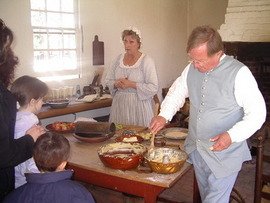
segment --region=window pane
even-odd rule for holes
[[[49,54],[49,65],[50,69],[54,71],[66,69],[63,65],[62,55],[62,51],[50,51]]]
[[[74,18],[74,14],[64,14],[62,15],[63,19],[63,22],[62,27],[67,28],[75,28]]]
[[[47,49],[47,42],[48,44],[47,38],[47,34],[34,34],[33,37],[34,49]]]
[[[60,34],[49,34],[49,49],[61,49],[63,48],[62,41],[62,35]]]
[[[47,15],[47,22],[48,20],[47,26],[50,27],[61,27],[61,15],[60,13],[56,13],[48,12]]]
[[[31,13],[31,20],[32,26],[36,26],[45,27],[46,25],[46,16],[45,12],[33,11]]]
[[[64,51],[63,58],[63,64],[66,68],[67,66],[67,69],[76,69],[77,65],[76,58],[76,52],[74,51],[69,50],[71,51]]]
[[[47,0],[47,10],[52,11],[60,11],[60,0]]]
[[[31,9],[45,10],[45,0],[31,0]]]
[[[67,49],[75,49],[76,47],[76,43],[75,34],[64,34],[64,48]]]
[[[34,51],[34,71],[39,72],[43,72],[48,70],[48,63],[47,65],[48,56],[47,52],[43,51]]]
[[[63,0],[61,1],[62,5],[62,11],[67,12],[73,12],[74,11],[73,0]]]

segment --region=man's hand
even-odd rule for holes
[[[221,151],[228,148],[232,143],[230,136],[227,132],[223,132],[225,133],[222,133],[210,139],[211,142],[215,142],[214,143],[210,149],[210,150],[215,151]]]
[[[153,117],[151,121],[150,125],[149,129],[150,127],[151,132],[155,134],[164,127],[166,123],[166,119],[164,117],[160,116],[156,116],[154,117]]]

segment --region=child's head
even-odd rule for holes
[[[70,154],[70,146],[69,142],[63,135],[59,134],[55,134],[51,132],[47,132],[39,137],[36,142],[34,146],[33,153],[33,157],[35,161],[37,168],[42,172],[49,172],[65,170],[64,169]]]
[[[43,98],[48,92],[48,87],[45,83],[34,77],[29,76],[25,75],[15,80],[11,87],[11,91],[20,105],[21,107],[25,108],[29,105],[33,106],[34,111],[39,111],[43,103]]]

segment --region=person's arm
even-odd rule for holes
[[[235,95],[238,105],[242,107],[244,111],[244,115],[243,119],[235,124],[228,132],[231,138],[232,142],[239,142],[245,140],[254,134],[261,127],[264,122],[266,118],[266,108],[264,99],[259,89],[256,81],[254,77],[248,67],[244,66],[238,71],[235,81]]]
[[[181,76],[177,78],[170,88],[166,96],[161,105],[161,107],[159,115],[153,118],[150,124],[150,128],[152,133],[156,133],[160,130],[165,126],[166,122],[170,121],[177,111],[183,106],[185,102],[185,98],[189,97],[188,93],[187,82],[187,76],[189,69],[190,65],[188,65],[184,70],[181,75]]]
[[[115,87],[116,78],[115,77],[115,70],[118,63],[119,65],[120,56],[118,56],[112,63],[112,65],[108,68],[105,79],[104,81],[106,86],[108,86],[109,89],[112,95],[114,95],[117,90],[117,87]]]
[[[7,131],[3,131],[3,129],[2,128],[0,135],[0,161],[0,168],[13,167],[25,161],[31,157],[32,155],[32,151],[34,144],[34,140],[30,135],[26,135],[18,139],[10,139],[10,138]]]
[[[157,92],[158,90],[158,79],[155,64],[152,58],[145,56],[145,58],[143,64],[144,67],[142,68],[143,70],[143,74],[145,78],[144,82],[139,82],[135,83],[137,91],[138,97],[141,100],[152,98]]]
[[[185,102],[185,97],[186,99],[189,95],[188,94],[187,79],[187,75],[189,70],[189,64],[184,70],[181,75],[182,76],[178,77],[169,89],[169,90],[166,96],[161,105],[161,107],[159,115],[160,116],[164,117],[167,121],[170,121],[177,111],[183,106]]]

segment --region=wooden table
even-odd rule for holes
[[[74,137],[70,134],[66,136],[70,140],[72,154],[67,167],[74,170],[74,176],[75,180],[76,180],[103,187],[122,192],[142,197],[144,198],[145,203],[155,203],[158,195],[167,188],[169,188],[187,172],[191,167],[190,163],[185,163],[183,167],[180,171],[173,174],[163,174],[149,173],[139,172],[136,170],[129,170],[125,171],[112,169],[104,166],[100,160],[97,153],[98,148],[103,145],[110,143],[114,141],[116,135],[109,140],[99,143],[87,143],[79,141]]]

